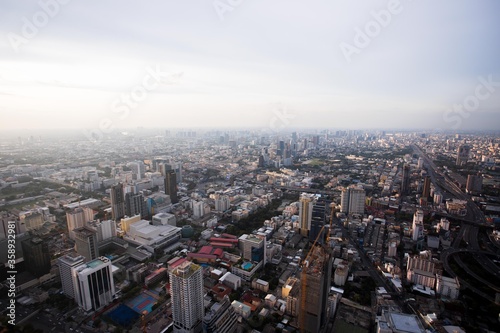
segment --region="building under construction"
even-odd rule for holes
[[[328,307],[327,300],[330,288],[331,282],[332,261],[331,252],[326,246],[317,244],[319,242],[315,242],[304,262],[302,267],[301,280],[301,298],[299,316],[299,327],[301,332],[306,332],[317,333],[322,331],[326,325],[328,317],[327,311]]]

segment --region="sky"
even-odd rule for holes
[[[0,4],[0,131],[61,128],[82,129],[104,133],[140,126],[148,128],[251,127],[274,130],[293,128],[414,129],[421,128],[439,130],[499,130],[500,119],[500,2],[495,0],[389,0],[385,1],[311,0],[163,0],[153,1],[2,0]]]

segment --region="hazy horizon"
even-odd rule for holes
[[[85,129],[106,133],[128,128],[233,128],[249,127],[280,131],[292,128],[403,129],[456,130],[497,130],[500,123],[500,23],[496,16],[500,8],[498,1],[434,1],[373,1],[363,4],[340,1],[232,1],[197,1],[190,3],[167,1],[151,1],[145,4],[130,1],[88,2],[43,0],[39,1],[2,1],[0,9],[0,131],[17,131],[41,129]]]

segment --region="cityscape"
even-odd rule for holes
[[[37,333],[167,333],[481,333],[500,332],[500,43],[500,3],[494,0],[439,1],[377,0],[362,3],[337,0],[289,1],[210,0],[193,2],[160,0],[136,1],[7,0],[0,5],[0,332]]]
[[[457,134],[393,131],[298,131],[267,134],[260,130],[144,130],[126,135],[119,134],[97,141],[84,140],[81,134],[67,140],[31,136],[14,138],[1,145],[1,232],[3,304],[8,304],[10,267],[15,267],[16,323],[44,331],[76,332],[141,331],[208,332],[356,332],[415,332],[452,330],[475,332],[479,326],[492,332],[498,329],[500,229],[499,178],[500,138],[493,134]],[[3,306],[3,324],[7,324],[9,309]],[[16,244],[13,252],[8,250],[12,233]]]

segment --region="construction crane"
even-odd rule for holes
[[[314,251],[317,244],[325,229],[326,225],[323,225],[318,234],[306,256],[302,263],[301,284],[301,290],[300,301],[299,324],[299,328],[301,332],[305,332],[306,303],[307,281],[307,269],[309,266],[309,261]],[[332,202],[331,206],[331,212],[330,221],[327,239],[328,243],[330,239],[330,234],[332,229],[333,223],[333,218],[335,211],[335,206]]]

